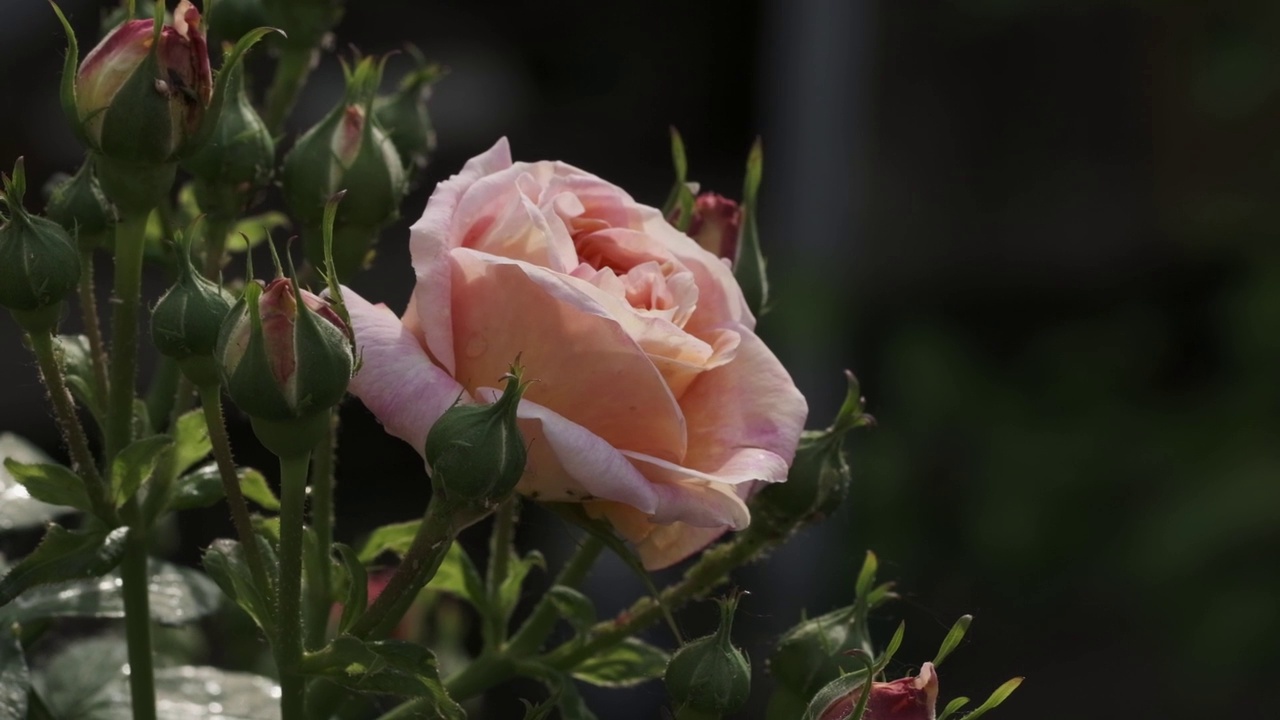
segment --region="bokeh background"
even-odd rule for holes
[[[738,630],[756,660],[759,707],[770,688],[763,661],[772,638],[799,619],[848,602],[863,552],[872,548],[903,594],[877,626],[886,636],[901,618],[909,628],[896,673],[930,658],[952,620],[966,611],[978,617],[968,640],[941,672],[943,697],[977,697],[1016,674],[1028,680],[996,717],[1058,719],[1261,717],[1275,710],[1268,689],[1280,645],[1280,329],[1280,4],[1269,2],[762,0],[512,3],[453,0],[352,1],[337,34],[339,51],[388,52],[409,40],[452,69],[431,102],[441,147],[399,224],[386,232],[375,267],[350,283],[367,296],[403,308],[411,285],[405,231],[434,184],[505,134],[519,159],[559,158],[604,176],[657,205],[672,181],[666,127],[678,126],[690,151],[691,175],[706,188],[737,196],[748,145],[760,133],[766,149],[761,223],[776,304],[760,326],[811,401],[811,428],[827,423],[842,397],[842,369],[855,369],[880,425],[849,443],[857,484],[841,513],[735,579],[750,592]],[[24,154],[34,187],[81,160],[55,98],[64,42],[54,17],[42,0],[0,0],[0,166]],[[380,522],[413,518],[428,494],[417,457],[351,402],[340,456],[338,537],[351,542]],[[61,453],[33,366],[9,317],[0,318],[0,427]],[[657,718],[664,692],[653,682],[633,691],[589,694],[600,718]],[[340,97],[340,72],[330,52],[300,102],[290,131],[317,120]],[[606,559],[588,584],[604,615],[630,603],[642,588],[620,563]],[[562,525],[530,509],[520,540],[562,558],[573,538]],[[197,545],[229,530],[220,513],[183,517],[178,557],[194,563]],[[91,47],[102,2],[63,0],[85,48]],[[241,459],[270,467],[243,424],[232,427]],[[508,696],[490,698],[486,718],[520,717],[519,705]],[[681,620],[694,634],[708,629],[709,611],[696,607]],[[154,274],[147,291],[158,297],[165,280]],[[467,541],[483,554],[482,530]]]

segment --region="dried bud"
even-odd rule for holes
[[[196,132],[211,101],[213,88],[209,59],[199,11],[187,0],[182,0],[174,11],[172,24],[161,26],[157,37],[154,20],[129,20],[114,29],[84,59],[76,77],[76,103],[79,120],[94,150],[118,162],[149,164],[171,162],[187,139]]]
[[[300,138],[284,160],[282,179],[286,201],[301,224],[308,257],[316,264],[323,256],[322,224],[324,205],[339,190],[347,190],[334,222],[334,270],[338,277],[348,277],[364,267],[372,254],[372,247],[382,227],[397,217],[399,205],[407,189],[405,172],[395,147],[369,111],[381,76],[381,65],[367,57],[353,69],[347,69],[347,96],[334,110]]]
[[[269,183],[275,162],[275,144],[270,132],[252,105],[245,91],[242,68],[236,67],[227,72],[233,73],[227,87],[227,96],[208,143],[183,163],[183,167],[193,175],[197,202],[203,210],[234,218],[253,202],[254,198]]]
[[[740,596],[735,594],[719,601],[721,613],[720,624],[715,634],[693,640],[682,647],[672,656],[663,678],[669,694],[677,707],[717,716],[738,712],[745,704],[750,694],[751,676],[750,664],[742,652],[731,644],[730,637],[734,615]]]
[[[93,173],[92,163],[86,161],[75,174],[52,185],[46,209],[46,215],[65,229],[76,241],[81,251],[90,251],[110,237],[109,231],[114,223],[114,214]]]
[[[521,369],[514,365],[506,378],[505,391],[489,405],[453,405],[430,429],[426,439],[425,454],[431,473],[433,488],[451,502],[478,503],[488,506],[498,504],[512,492],[524,472],[526,463],[526,448],[517,423],[516,411],[527,384],[521,381]]]
[[[28,214],[22,205],[26,184],[23,161],[19,157],[12,176],[3,177],[4,193],[0,198],[8,208],[8,216],[0,230],[0,305],[10,310],[21,325],[30,332],[43,331],[56,326],[61,301],[76,288],[80,275],[80,260],[78,250],[67,232],[54,221]]]
[[[925,662],[921,668],[919,675],[888,682],[873,682],[866,707],[861,720],[934,720],[936,700],[938,693],[938,679],[933,664]],[[839,698],[822,711],[819,720],[849,720],[857,706],[863,691],[863,686],[858,686],[848,694]]]
[[[251,283],[221,325],[216,352],[224,384],[231,399],[252,418],[280,422],[315,417],[341,400],[351,377],[354,363],[347,326],[324,300],[299,288],[289,278],[277,278],[264,287],[258,282]]]
[[[420,56],[415,56],[421,66],[402,79],[396,92],[390,95],[378,97],[374,104],[374,115],[379,124],[384,128],[400,157],[407,167],[425,167],[430,153],[434,151],[436,144],[436,135],[427,110],[427,102],[430,96],[432,86],[441,76],[442,72],[438,65],[427,65]]]
[[[697,196],[687,234],[694,239],[705,249],[719,257],[728,259],[731,263],[736,260],[737,246],[743,212],[737,202],[714,193],[706,192]]]
[[[211,281],[198,274],[192,265],[189,245],[179,243],[181,249],[178,255],[179,278],[176,284],[167,291],[152,311],[151,331],[153,341],[160,353],[176,359],[184,374],[199,387],[215,385],[219,382],[218,370],[214,356],[221,327],[236,300],[219,284]]]

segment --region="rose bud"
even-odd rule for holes
[[[787,482],[767,486],[752,499],[751,510],[784,534],[801,525],[817,521],[829,515],[837,509],[847,494],[852,477],[843,453],[843,439],[849,431],[856,428],[874,425],[875,419],[864,411],[865,399],[860,396],[860,384],[852,373],[846,372],[848,383],[846,398],[833,424],[824,431],[804,431]]]
[[[407,188],[405,172],[396,148],[371,113],[373,98],[381,78],[381,65],[371,58],[365,58],[353,70],[347,68],[347,97],[323,119],[300,138],[284,160],[282,180],[286,201],[301,224],[307,255],[315,265],[323,256],[322,220],[325,202],[339,190],[347,190],[334,222],[333,269],[339,278],[346,278],[364,267],[372,255],[371,249],[382,227],[394,219]]]
[[[527,459],[525,442],[517,424],[516,412],[527,385],[521,381],[521,368],[512,365],[503,393],[489,405],[456,404],[444,413],[428,432],[425,445],[425,457],[431,472],[433,488],[449,502],[475,504],[490,508],[511,494],[524,472]]]
[[[377,97],[374,106],[374,117],[386,132],[406,167],[425,167],[430,153],[434,151],[436,144],[436,135],[426,107],[434,83],[440,79],[442,72],[438,65],[428,65],[416,51],[414,55],[419,64],[419,68],[403,77],[395,94]]]
[[[179,243],[178,258],[179,277],[176,284],[167,291],[152,311],[151,328],[152,339],[160,353],[177,360],[180,370],[198,387],[217,385],[219,381],[218,368],[214,356],[221,327],[232,307],[235,300],[222,286],[203,277],[192,266],[189,243]]]
[[[109,232],[114,222],[114,212],[104,195],[93,173],[92,163],[86,161],[76,173],[52,184],[46,209],[46,216],[61,226],[75,239],[82,253],[93,250],[110,237]]]
[[[873,682],[866,707],[860,720],[934,720],[938,686],[937,675],[932,664],[925,662],[921,668],[919,675],[888,682]],[[849,720],[857,706],[863,693],[863,687],[859,686],[848,694],[839,698],[822,711],[819,720]]]
[[[80,258],[75,244],[65,230],[52,220],[28,214],[22,205],[26,184],[23,159],[18,158],[12,176],[3,177],[4,192],[0,199],[8,207],[8,215],[0,229],[0,305],[10,310],[20,325],[29,332],[50,330],[56,326],[62,300],[76,289],[80,276]]]
[[[195,133],[211,101],[213,87],[209,59],[199,11],[187,0],[182,0],[174,11],[172,24],[160,28],[157,41],[153,19],[128,20],[113,30],[84,59],[75,80],[76,104],[80,122],[94,149],[114,161],[144,164],[171,162],[187,138]]]
[[[313,441],[303,432],[289,432],[295,421],[302,421],[307,430],[328,427],[324,412],[339,402],[345,393],[354,364],[347,326],[324,300],[298,288],[292,280],[280,277],[263,287],[260,282],[252,282],[221,325],[216,351],[223,383],[230,398],[252,419],[259,438],[277,455],[289,455],[296,450],[309,450]],[[264,436],[265,430],[278,426],[280,436],[274,441]],[[295,439],[304,446],[296,449],[290,443]]]
[[[728,259],[732,263],[736,258],[737,246],[742,217],[742,211],[737,202],[714,193],[706,192],[697,196],[687,234],[698,242],[704,248],[719,257]]]
[[[734,614],[741,595],[734,594],[727,598],[717,600],[720,606],[720,625],[714,634],[693,640],[681,647],[672,657],[665,672],[664,679],[669,695],[679,711],[687,710],[718,716],[737,712],[745,705],[750,693],[751,677],[750,665],[744,654],[730,642]]]
[[[227,96],[208,143],[182,163],[183,167],[194,176],[194,188],[197,202],[202,210],[230,218],[235,217],[252,204],[255,197],[269,182],[275,164],[275,141],[245,93],[242,68],[236,67],[228,71],[232,74],[227,86]],[[219,15],[224,8],[219,4]]]

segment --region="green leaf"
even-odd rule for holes
[[[480,574],[463,547],[454,541],[436,573],[427,586],[429,590],[444,592],[469,601],[476,607],[482,609],[486,606],[486,597],[482,580]]]
[[[502,615],[504,627],[519,600],[524,580],[533,567],[538,567],[545,571],[546,567],[545,559],[540,552],[534,550],[523,558],[515,561],[509,568],[507,576],[502,582],[497,597],[500,606],[494,610]]]
[[[207,456],[213,450],[208,428],[202,410],[197,409],[186,413],[178,418],[173,434],[173,443],[175,456],[173,472],[177,474],[183,473],[193,465]]]
[[[946,705],[942,713],[938,716],[937,720],[946,720],[957,712],[971,700],[966,697],[957,697]]]
[[[225,497],[219,469],[215,462],[210,462],[180,477],[175,483],[169,507],[172,510],[186,510],[212,506]],[[270,488],[265,477],[258,471],[252,468],[243,467],[236,470],[241,491],[244,497],[268,511],[278,511],[280,506],[278,499]]]
[[[63,27],[67,40],[67,49],[60,84],[60,103],[78,141],[87,149],[94,146],[83,126],[79,113],[76,96],[76,84],[79,62],[78,44],[73,29],[62,12],[55,3],[51,3],[53,9]]]
[[[327,678],[344,687],[360,692],[384,693],[407,697],[425,698],[430,701],[430,709],[436,714],[423,717],[438,717],[447,720],[464,720],[467,716],[460,706],[450,698],[440,680],[434,653],[417,644],[396,640],[365,642],[348,635],[341,635],[326,648],[306,656],[302,666],[305,673]]]
[[[68,513],[70,508],[51,505],[31,497],[30,493],[16,480],[4,464],[0,462],[0,532],[29,529],[43,526],[55,517]],[[52,463],[52,459],[37,446],[17,435],[10,433],[0,433],[0,460],[14,460],[25,464]]]
[[[269,238],[271,233],[275,230],[290,227],[289,217],[282,212],[270,211],[265,213],[244,218],[236,224],[226,240],[226,251],[231,252],[244,252],[257,246]]]
[[[548,599],[553,605],[561,616],[566,619],[577,632],[582,633],[596,622],[596,611],[593,603],[587,596],[573,588],[562,585],[555,585],[547,593]]]
[[[112,464],[112,493],[117,507],[122,507],[152,473],[162,454],[173,446],[173,439],[166,435],[156,435],[138,440],[125,447],[115,458]]]
[[[878,561],[876,555],[871,551],[868,550],[864,558],[864,562],[859,572],[855,585],[855,593],[857,597],[864,597],[869,594],[875,582],[878,565]]]
[[[1023,677],[1017,677],[1007,681],[999,687],[977,708],[965,716],[965,720],[975,720],[1001,704],[1020,686],[1023,681]]]
[[[537,679],[547,686],[551,696],[547,702],[557,704],[560,710],[562,720],[597,720],[596,716],[586,705],[571,678],[561,672],[540,664],[529,662],[520,664],[522,673]]]
[[[662,209],[663,216],[670,220],[678,208],[679,216],[675,218],[676,225],[682,232],[687,229],[692,219],[693,193],[687,181],[687,161],[685,148],[681,135],[673,125],[670,129],[670,135],[672,159],[675,172],[675,180]]]
[[[105,398],[99,398],[94,389],[95,385],[92,352],[88,338],[83,335],[58,335],[57,346],[61,353],[68,386],[76,400],[82,405],[87,408],[101,427],[101,409]]]
[[[6,605],[27,589],[40,585],[101,576],[114,568],[123,556],[128,529],[124,527],[116,528],[108,533],[100,530],[70,531],[56,524],[51,525],[37,548],[11,569],[0,581],[0,606]]]
[[[629,687],[663,676],[670,658],[668,653],[633,637],[626,640],[587,659],[572,671],[573,677],[588,683],[603,687]]]
[[[0,718],[27,718],[28,695],[30,684],[30,677],[23,652],[17,636],[8,624],[0,629]]]
[[[203,557],[203,564],[206,571],[228,597],[244,610],[269,637],[273,637],[273,608],[270,599],[272,593],[270,588],[259,588],[253,579],[252,574],[244,557],[240,543],[229,539],[217,539],[207,548]],[[274,550],[265,539],[255,536],[268,574],[277,569]],[[278,583],[278,579],[272,577],[270,581]]]
[[[758,190],[762,175],[762,158],[763,154],[761,141],[757,139],[749,154],[743,192],[742,219],[739,231],[737,256],[733,266],[734,275],[740,286],[749,308],[758,317],[766,311],[768,302],[768,284],[765,260],[761,251],[756,214]]]
[[[368,601],[368,579],[366,569],[350,546],[337,542],[335,546],[342,560],[342,566],[345,570],[347,589],[339,622],[338,633],[345,633],[352,623],[363,614],[367,607]]]
[[[875,664],[874,673],[879,673],[887,666],[900,647],[905,635],[905,621],[900,623],[885,650]]]
[[[30,496],[38,500],[55,505],[65,506],[87,511],[92,508],[82,479],[68,468],[54,464],[25,464],[9,458],[4,460],[4,467],[15,481],[25,488]]]
[[[824,712],[836,701],[852,694],[864,685],[869,674],[866,667],[841,676],[822,687],[809,703],[802,720],[819,720]]]
[[[49,661],[34,682],[51,715],[61,720],[132,720],[130,690],[126,671],[127,645],[121,636],[107,635],[88,639],[68,646]],[[155,670],[155,696],[163,718],[187,720],[279,720],[279,686],[269,678],[211,667],[186,665]]]
[[[14,601],[0,609],[0,626],[53,617],[124,618],[125,612],[119,573],[115,571],[98,578],[78,580],[36,587],[21,594]],[[190,622],[214,613],[221,604],[221,592],[214,582],[197,571],[151,559],[149,590],[151,615],[153,620],[165,625],[178,625]]]
[[[401,557],[407,552],[422,521],[415,520],[406,522],[384,525],[374,530],[359,551],[358,556],[361,562],[368,564],[372,562],[385,552],[391,552]]]
[[[972,622],[973,616],[967,614],[960,617],[952,627],[943,641],[933,661],[933,665],[939,666],[943,661],[950,654],[959,646]]]

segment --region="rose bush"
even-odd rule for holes
[[[727,264],[670,225],[655,209],[637,203],[620,188],[562,162],[513,163],[505,138],[436,188],[409,239],[417,284],[403,318],[350,292],[347,299],[363,364],[350,388],[392,433],[422,452],[429,427],[456,401],[493,401],[498,383],[517,355],[531,383],[519,408],[520,425],[529,448],[528,464],[517,490],[536,500],[580,502],[592,516],[605,518],[631,542],[649,569],[667,567],[706,546],[727,529],[743,529],[751,519],[744,501],[760,483],[785,481],[807,413],[806,402],[779,361],[753,331],[755,322]]]

